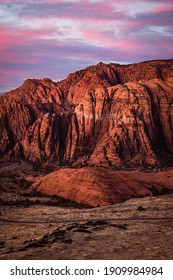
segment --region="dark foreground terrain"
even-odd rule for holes
[[[93,208],[55,196],[42,195],[30,188],[33,182],[41,178],[47,173],[54,170],[53,166],[39,168],[25,163],[21,164],[1,164],[0,168],[1,204],[0,229],[0,259],[109,259],[173,259],[173,194],[167,190],[167,194],[155,196],[150,195],[142,198],[133,198],[121,203],[112,205]],[[171,169],[170,172],[168,176],[172,176]]]

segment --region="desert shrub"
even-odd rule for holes
[[[166,187],[164,187],[161,189],[160,190],[153,186],[152,185],[151,191],[154,196],[162,195],[167,194],[173,193],[173,190],[170,189]]]
[[[143,198],[145,196],[143,194],[139,194],[135,197],[139,198]]]
[[[39,198],[43,197],[41,198],[46,197],[48,197],[46,198],[51,197],[49,195],[41,193],[34,189],[31,189],[27,192],[22,192],[22,196],[29,197],[41,197]]]
[[[29,189],[33,183],[34,182],[28,181],[27,180],[23,178],[19,180],[20,187],[23,189]]]
[[[144,211],[146,209],[144,207],[140,205],[137,209],[139,211]]]
[[[168,187],[163,187],[161,190],[160,194],[168,194],[173,193],[173,190],[166,188]]]
[[[79,203],[76,202],[69,199],[64,198],[59,196],[53,195],[51,198],[52,200],[44,202],[44,204],[51,206],[66,207],[78,208],[80,209],[87,208],[91,208],[91,206],[85,204]]]

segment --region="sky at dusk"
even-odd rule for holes
[[[48,77],[55,81],[66,78],[68,74],[91,65],[96,64],[101,61],[106,63],[115,62],[126,64],[129,63],[155,59],[166,59],[173,58],[173,0],[117,0],[64,0],[32,0],[28,1],[22,0],[0,0],[0,93],[17,87],[23,83],[26,78],[39,78]]]

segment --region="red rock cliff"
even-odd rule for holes
[[[63,163],[86,164],[100,166],[147,165],[153,165],[165,162],[172,164],[173,152],[173,112],[172,108],[173,94],[173,60],[153,61],[128,65],[108,64],[100,63],[69,75],[66,80],[56,83],[48,79],[36,80],[27,80],[21,87],[6,94],[0,98],[0,156],[4,159],[25,159],[33,162],[52,161]]]

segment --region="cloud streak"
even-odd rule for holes
[[[34,0],[26,1],[18,0],[10,1],[8,0],[4,1],[0,0],[0,36],[1,40],[0,49],[0,91],[8,90],[12,87],[18,86],[24,79],[32,77],[38,78],[47,77],[57,80],[65,78],[69,73],[100,61],[109,62],[122,62],[127,63],[153,59],[163,59],[172,58],[173,48],[173,5],[172,0],[161,1],[123,0],[118,2],[111,0],[107,2],[100,0],[96,1],[88,0],[52,0],[46,1]]]

